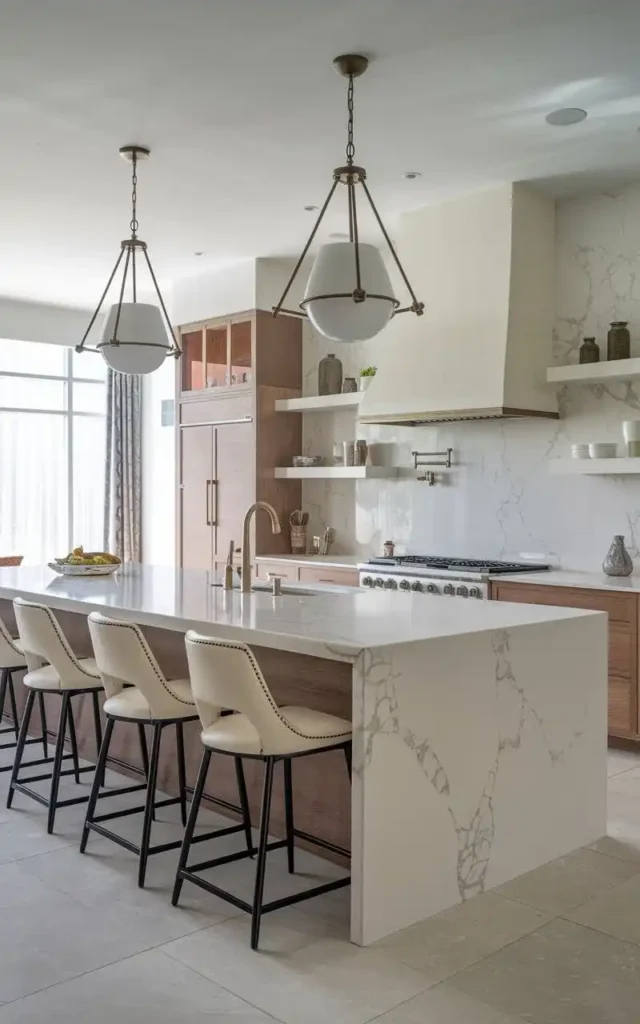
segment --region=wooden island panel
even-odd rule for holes
[[[253,652],[277,703],[301,705],[351,720],[351,664],[252,645]],[[294,802],[296,827],[343,847],[350,848],[351,797],[344,753],[340,750],[293,761]],[[181,632],[142,626],[143,631],[162,670],[169,679],[189,678],[183,636]],[[118,771],[142,773],[137,727],[118,721],[113,734],[110,760]],[[213,754],[205,797],[217,797],[238,804],[234,758]],[[95,763],[96,755],[91,698],[83,697],[74,699],[74,717],[81,756]],[[78,657],[88,657],[93,655],[86,615],[65,611],[54,612]],[[157,787],[173,796],[178,793],[174,729],[168,726],[163,736]],[[184,725],[188,786],[194,786],[203,747],[200,742],[200,724],[196,721]],[[259,762],[246,759],[244,765],[253,823],[256,827],[259,820],[263,765]],[[271,832],[279,836],[285,836],[283,783],[275,781],[271,814]],[[61,705],[59,696],[45,695],[48,725],[54,732]],[[12,631],[16,628],[12,601],[0,600],[0,617]],[[16,696],[21,714],[24,703],[24,688],[16,684]],[[39,733],[39,720],[34,711],[33,734]],[[316,847],[312,847],[315,853],[337,859]],[[276,778],[282,780],[282,766],[277,766]]]

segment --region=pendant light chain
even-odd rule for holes
[[[138,182],[137,171],[137,156],[134,151],[132,158],[132,217],[130,223],[130,227],[132,235],[132,239],[136,238],[139,225],[137,217],[137,186]]]
[[[348,116],[346,153],[347,163],[349,166],[353,165],[355,153],[354,138],[354,79],[352,73],[349,77],[349,81],[347,93],[347,104]]]

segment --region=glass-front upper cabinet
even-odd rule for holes
[[[188,391],[246,386],[253,382],[253,320],[243,320],[205,324],[200,328],[192,328],[181,334],[182,356],[182,391]]]

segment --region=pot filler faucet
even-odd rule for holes
[[[279,534],[282,530],[276,510],[268,503],[264,501],[258,501],[250,506],[245,515],[243,523],[242,560],[241,587],[243,593],[250,593],[252,589],[252,579],[250,549],[250,525],[252,517],[259,509],[264,509],[270,516],[273,534]]]

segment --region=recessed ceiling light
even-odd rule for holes
[[[328,237],[335,239],[348,239],[349,237],[348,233],[344,232],[332,232]]]
[[[422,176],[421,172],[417,171],[408,171],[403,173],[403,177],[408,180],[413,180]]]
[[[556,126],[569,126],[583,121],[587,116],[587,112],[580,108],[560,108],[549,113],[545,118],[547,123]]]
[[[310,212],[316,211],[320,208],[316,205],[309,204],[311,205],[305,205],[304,208],[305,211]]]
[[[203,251],[195,251],[193,254],[194,256],[199,257],[205,254],[204,253]]]

